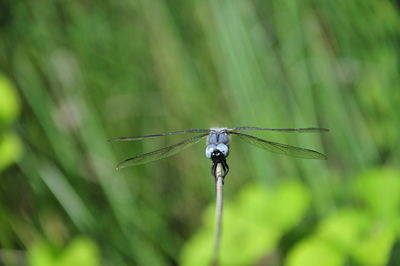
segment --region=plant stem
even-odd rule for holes
[[[214,266],[218,265],[218,259],[220,247],[221,234],[222,230],[222,222],[223,202],[223,198],[224,172],[221,164],[218,164],[216,168],[215,174],[216,182],[216,229],[214,246],[212,260],[210,265]]]

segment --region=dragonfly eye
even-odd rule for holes
[[[227,145],[225,144],[220,143],[220,144],[217,145],[216,149],[217,149],[221,152],[222,152],[225,157],[227,157],[229,154],[229,149]]]
[[[211,159],[212,153],[213,153],[216,148],[217,150],[217,145],[213,144],[208,144],[210,145],[207,145],[205,152],[207,158]]]
[[[229,144],[229,138],[228,134],[226,134],[225,130],[224,132],[219,134],[218,143],[225,144]]]
[[[211,133],[208,138],[208,143],[216,143],[217,141],[217,135],[215,133]]]

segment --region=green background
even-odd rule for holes
[[[366,265],[371,266],[400,265],[400,107],[399,43],[400,20],[398,2],[385,0],[312,0],[221,0],[43,1],[22,1],[0,1],[0,264],[41,266],[102,265],[208,265],[212,248],[214,229],[214,181],[210,174],[210,162],[204,155],[204,145],[199,144],[166,160],[116,171],[114,166],[121,160],[180,141],[188,136],[173,136],[134,143],[108,143],[107,138],[141,135],[196,128],[250,126],[283,128],[292,127],[326,127],[330,133],[294,134],[254,132],[258,137],[317,150],[329,155],[327,161],[297,159],[269,153],[233,138],[228,162],[231,170],[225,181],[225,211],[220,265],[282,265],[295,266]]]

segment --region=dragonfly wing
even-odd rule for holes
[[[181,151],[198,142],[203,138],[209,135],[208,133],[206,134],[198,135],[175,144],[155,151],[144,154],[142,154],[132,158],[130,158],[122,162],[117,165],[117,169],[143,164],[161,159],[171,156]]]
[[[107,140],[110,141],[134,141],[152,138],[163,136],[174,135],[178,134],[195,133],[207,133],[211,131],[208,129],[191,129],[193,130],[188,130],[172,132],[158,134],[146,135],[142,136],[124,137],[114,138]]]
[[[309,159],[315,159],[326,160],[327,156],[316,151],[297,147],[279,143],[269,141],[262,139],[249,135],[237,132],[229,132],[229,134],[233,134],[238,136],[243,140],[251,144],[267,150],[275,153],[282,154],[294,157]]]
[[[328,129],[322,128],[268,128],[250,127],[239,127],[230,129],[228,129],[233,131],[250,130],[255,130],[270,131],[289,132],[318,132],[329,131]]]

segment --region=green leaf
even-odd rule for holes
[[[396,223],[396,219],[399,215],[400,197],[400,178],[399,180],[400,173],[393,169],[376,169],[378,170],[369,171],[365,173],[357,180],[356,189],[360,198],[374,215],[376,217],[390,223]]]
[[[47,243],[43,241],[42,241],[35,243],[30,249],[28,257],[29,265],[32,266],[48,266],[52,265],[57,266],[57,259],[53,253],[52,247]]]
[[[79,237],[74,239],[70,245],[58,251],[49,243],[44,241],[40,241],[34,244],[31,248],[28,259],[30,266],[69,266],[73,265],[88,266],[95,266],[100,265],[100,257],[99,252],[97,247],[93,241],[85,237]]]
[[[0,171],[1,171],[19,159],[21,155],[22,151],[22,145],[19,139],[16,135],[12,133],[7,134],[2,137],[4,138],[0,138]]]
[[[313,235],[298,243],[290,252],[288,258],[288,265],[292,266],[303,265],[342,265],[345,260],[358,245],[364,232],[367,230],[370,224],[369,217],[359,211],[351,209],[341,209],[324,219],[320,224],[317,231]]]
[[[281,228],[281,230],[285,231],[299,223],[310,204],[310,194],[305,186],[298,182],[290,181],[292,182],[286,182],[282,184],[276,195],[276,200],[274,203],[274,215],[269,217],[275,224],[276,228]]]
[[[361,241],[361,242],[354,252],[354,256],[356,261],[361,265],[387,265],[392,246],[395,243],[396,235],[390,227],[382,225],[378,225],[371,229],[371,230],[367,237]]]
[[[61,258],[59,266],[81,265],[82,266],[95,266],[100,265],[99,254],[97,247],[94,242],[87,238],[83,237],[79,237],[74,240],[65,250]]]
[[[367,231],[371,223],[370,219],[366,214],[361,212],[357,210],[349,209],[341,209],[332,215],[324,219],[321,223],[318,229],[317,236],[322,240],[329,244],[333,248],[334,248],[343,253],[348,254],[357,247],[359,243],[364,232]]]
[[[346,258],[343,254],[338,251],[334,249],[321,239],[315,238],[310,238],[310,239],[303,241],[294,248],[290,253],[287,260],[286,265],[289,266],[322,266],[320,265],[329,266],[340,266],[344,264]]]
[[[278,242],[282,232],[271,224],[269,223],[268,219],[263,220],[259,219],[264,215],[258,215],[264,210],[256,208],[252,209],[248,205],[247,208],[242,209],[238,208],[226,208],[226,217],[224,220],[221,248],[220,260],[222,265],[248,265],[252,264],[263,255],[272,251]]]
[[[0,74],[0,126],[9,124],[15,120],[19,112],[20,106],[19,98],[13,85],[6,76]]]

